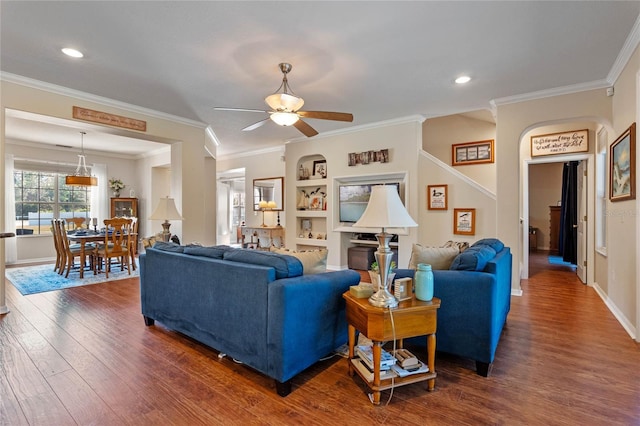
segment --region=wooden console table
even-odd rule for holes
[[[280,238],[280,244],[277,246],[282,246],[284,239],[284,227],[252,227],[244,226],[242,229],[242,241],[243,247],[247,244],[251,244],[257,249],[268,250],[270,246],[275,246],[274,241],[275,238]],[[260,239],[269,239],[269,245],[261,246]],[[253,241],[255,237],[257,241]]]
[[[373,405],[380,405],[380,391],[396,387],[427,380],[429,392],[434,389],[436,376],[435,363],[437,316],[437,310],[440,306],[440,299],[434,297],[431,301],[421,301],[414,298],[399,303],[398,307],[389,309],[385,308],[375,307],[368,302],[368,298],[357,298],[348,291],[342,295],[346,302],[346,313],[348,325],[349,351],[349,373],[352,377],[355,370],[373,391]],[[382,346],[382,342],[396,339],[397,348],[403,348],[403,338],[427,335],[427,364],[429,368],[428,372],[382,380],[380,378],[380,366]],[[374,368],[373,381],[367,380],[353,365],[356,330],[361,332],[373,341],[373,358]],[[395,326],[395,333],[392,327],[392,322]]]

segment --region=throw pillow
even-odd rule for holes
[[[491,247],[487,245],[480,245],[476,246],[473,246],[456,256],[449,269],[453,270],[470,271],[483,271],[489,261],[495,257],[496,251]]]
[[[300,260],[303,266],[303,274],[306,275],[322,273],[326,272],[326,265],[328,250],[326,249],[302,251],[289,250],[285,248],[271,247],[270,251],[277,253],[293,256]]]
[[[152,237],[144,238],[142,240],[143,246],[145,249],[148,248],[153,247],[156,241],[156,237],[154,236],[150,236]]]
[[[494,249],[497,253],[503,250],[504,246],[504,245],[499,239],[493,238],[486,238],[477,241],[471,246],[479,246],[483,245],[485,246],[489,246]]]
[[[469,248],[469,242],[455,241],[450,240],[441,247],[454,247],[458,248],[459,252],[462,252],[468,248]]]
[[[419,244],[413,244],[409,265],[409,269],[416,269],[419,263],[431,264],[433,270],[444,270],[448,269],[459,252],[458,248],[454,247],[425,247]]]

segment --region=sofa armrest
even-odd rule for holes
[[[271,376],[283,382],[291,378],[347,341],[347,327],[344,301],[342,295],[350,286],[359,284],[360,276],[356,271],[344,270],[277,280],[268,285],[268,312],[267,343],[269,350],[269,365]]]

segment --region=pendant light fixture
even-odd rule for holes
[[[66,185],[77,186],[97,186],[97,178],[91,175],[87,169],[85,159],[83,142],[83,138],[86,133],[81,131],[81,154],[78,155],[78,164],[75,173],[72,175],[67,175],[65,179]]]

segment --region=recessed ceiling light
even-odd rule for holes
[[[65,55],[75,58],[81,58],[84,56],[83,53],[75,49],[71,48],[63,48],[62,51]]]
[[[468,76],[461,76],[455,79],[455,83],[459,84],[463,84],[467,83],[472,79]]]

